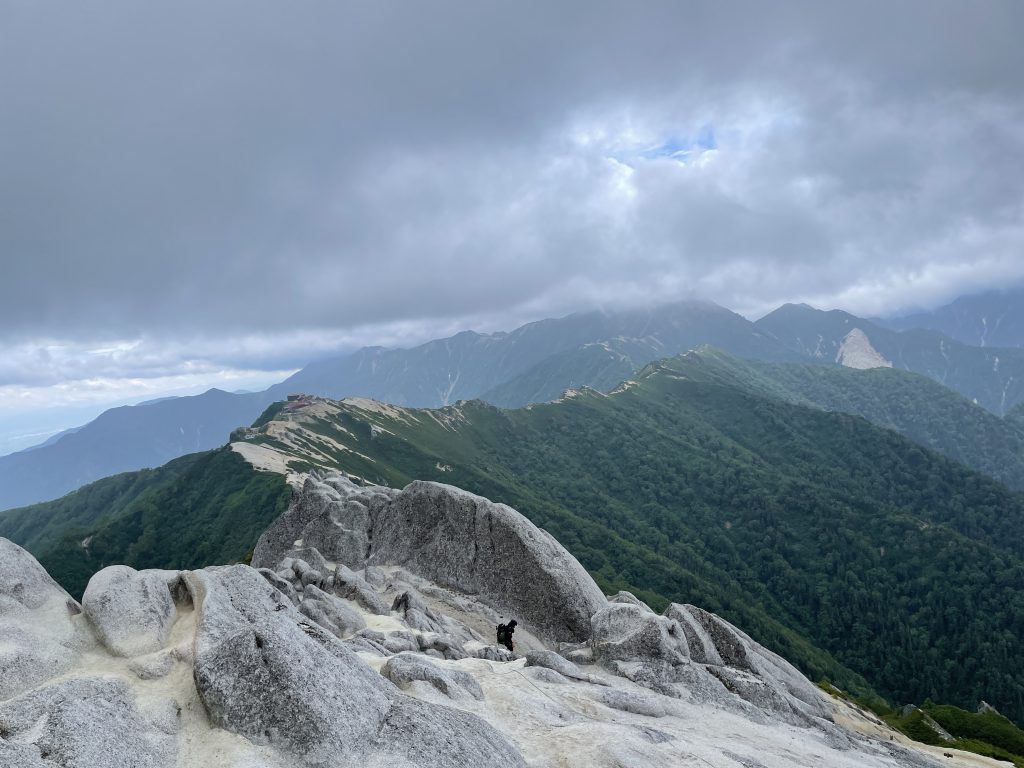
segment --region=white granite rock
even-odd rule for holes
[[[115,655],[129,657],[153,652],[162,649],[175,616],[175,606],[165,578],[160,571],[137,571],[125,565],[114,565],[101,570],[90,579],[83,595],[82,608],[103,644]]]

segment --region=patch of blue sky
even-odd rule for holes
[[[701,126],[696,133],[690,136],[681,135],[671,137],[662,143],[650,146],[635,155],[646,160],[654,160],[658,158],[670,158],[685,163],[687,159],[694,155],[699,155],[718,148],[718,142],[715,138],[715,129],[709,125]]]

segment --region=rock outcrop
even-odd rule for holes
[[[479,700],[484,700],[484,694],[479,684],[471,674],[462,671],[445,669],[432,662],[421,654],[404,652],[388,658],[380,673],[400,687],[404,688],[416,681],[426,682],[451,698],[457,698],[461,695],[468,695]]]
[[[153,652],[163,648],[174,618],[175,606],[163,573],[158,571],[139,572],[125,565],[114,565],[101,570],[90,579],[83,595],[82,608],[103,644],[115,655],[129,657]]]
[[[254,565],[215,566],[186,572],[109,567],[92,577],[80,608],[27,552],[0,538],[0,766],[7,768],[137,768],[323,768],[355,764],[372,768],[464,768],[477,765],[548,768],[702,765],[856,768],[933,767],[928,758],[883,740],[851,734],[828,722],[832,705],[796,670],[727,622],[694,606],[673,604],[660,616],[627,591],[606,599],[588,574],[556,541],[511,509],[444,485],[415,482],[402,491],[356,485],[340,475],[308,480],[287,512],[260,538]],[[494,625],[513,615],[518,619],[516,654],[494,645]]]
[[[0,764],[7,768],[35,766],[78,768],[172,768],[174,764],[174,741],[140,714],[128,685],[122,681],[98,677],[83,677],[46,686],[0,704],[0,735],[22,748],[20,756],[14,749],[5,755],[0,741]]]
[[[319,626],[309,623],[258,574],[247,566],[231,566],[188,573],[186,579],[202,614],[196,632],[195,684],[214,723],[257,744],[268,744],[310,766],[360,764],[393,756],[396,764],[410,755],[418,755],[421,766],[460,766],[480,764],[525,765],[517,750],[485,722],[463,712],[444,711],[407,697]],[[431,755],[422,754],[423,744],[445,744],[445,750]]]
[[[477,597],[504,615],[513,616],[537,635],[553,641],[582,641],[590,635],[590,617],[607,604],[603,594],[579,563],[553,538],[510,507],[494,503],[454,487],[430,482],[413,482],[401,491],[356,485],[338,473],[322,479],[309,478],[287,512],[264,533],[256,547],[253,560],[255,566],[277,569],[282,560],[303,548],[315,548],[328,560],[358,570],[371,566],[401,566],[434,583]]]
[[[81,650],[92,643],[91,635],[73,619],[81,612],[79,604],[49,576],[39,563],[25,550],[6,539],[0,538],[0,700],[6,699],[42,681],[63,673],[74,663]]]
[[[671,604],[660,617],[627,593],[619,593],[613,603],[593,617],[592,651],[597,661],[639,683],[670,696],[695,697],[727,704],[726,691],[762,711],[796,724],[809,724],[829,717],[821,695],[813,685],[785,660],[761,646],[735,627],[717,616],[691,605]]]

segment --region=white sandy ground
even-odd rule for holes
[[[287,475],[289,471],[286,456],[275,449],[262,445],[244,442],[232,442],[229,447],[238,454],[257,470],[273,472],[278,474]]]
[[[256,745],[244,738],[217,727],[210,720],[193,682],[191,658],[196,616],[191,605],[178,605],[176,617],[164,649],[156,653],[130,659],[113,656],[99,643],[85,652],[71,672],[45,681],[39,688],[73,678],[100,677],[121,679],[132,688],[141,715],[148,720],[173,723],[177,719],[177,768],[293,768],[288,761],[284,761],[271,749]],[[176,648],[182,659],[176,659],[167,676],[151,680],[142,680],[129,666],[134,663],[168,655]],[[83,614],[73,618],[75,622],[87,622]]]
[[[771,722],[764,725],[713,707],[658,696],[670,714],[659,718],[632,714],[604,706],[593,699],[603,687],[575,681],[558,682],[559,677],[525,666],[525,660],[504,663],[473,659],[450,661],[431,659],[436,664],[471,673],[485,692],[484,702],[467,696],[452,700],[426,683],[413,683],[405,692],[420,699],[469,711],[485,719],[517,745],[532,768],[641,768],[701,766],[705,768],[895,768],[900,764],[892,758],[832,748],[821,731]],[[293,768],[272,751],[212,725],[199,698],[192,677],[191,652],[197,616],[191,605],[179,605],[165,650],[132,660],[114,657],[98,644],[86,651],[72,672],[43,684],[76,677],[115,677],[130,684],[144,717],[167,723],[177,722],[177,768]],[[836,722],[856,740],[894,741],[935,758],[936,765],[957,768],[1005,768],[1007,764],[967,753],[917,744],[888,728],[872,715],[823,695],[834,709]],[[468,623],[487,637],[493,630],[491,611],[456,610],[444,589],[427,588],[423,594],[430,606]],[[132,669],[137,663],[169,656],[173,661],[169,673],[160,679],[142,680]],[[617,689],[652,697],[656,694],[593,665],[585,669]],[[383,632],[407,629],[396,614],[380,616],[362,612],[369,627]],[[517,631],[517,649],[540,646],[536,638]],[[361,652],[360,657],[378,671],[385,659]],[[81,614],[73,621],[86,622]]]

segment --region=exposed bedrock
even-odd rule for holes
[[[440,585],[473,596],[507,616],[514,616],[539,636],[550,641],[583,641],[591,634],[590,617],[608,604],[602,593],[584,568],[552,537],[511,508],[444,484],[415,481],[399,492],[374,486],[360,488],[339,474],[321,480],[309,478],[285,514],[264,533],[255,550],[253,565],[275,569],[284,558],[300,548],[316,548],[326,559],[358,570],[371,566],[400,566]]]
[[[473,715],[423,703],[401,694],[393,684],[370,668],[326,630],[309,621],[255,571],[245,566],[230,566],[187,573],[186,579],[201,613],[196,631],[194,673],[197,688],[213,722],[258,744],[269,744],[311,766],[353,764],[371,760],[398,765],[408,759],[415,765],[443,768],[477,764],[525,765],[517,750],[489,725]]]
[[[86,677],[55,683],[26,693],[0,705],[0,730],[13,744],[0,743],[0,764],[5,768],[40,767],[83,768],[169,768],[174,765],[174,739],[142,717],[126,683],[115,679]]]
[[[0,700],[6,699],[42,681],[62,673],[73,664],[80,651],[94,642],[88,629],[78,616],[81,611],[79,604],[55,582],[31,554],[7,539],[0,538]]]
[[[83,595],[82,608],[102,643],[115,655],[129,657],[153,652],[162,649],[175,616],[175,608],[170,589],[165,576],[167,572],[153,570],[140,572],[123,565],[114,565],[97,572],[89,581]]]
[[[732,694],[760,710],[773,713],[790,722],[801,724],[828,718],[821,696],[811,683],[785,660],[761,646],[735,627],[717,616],[690,605],[671,604],[661,616],[621,594],[593,617],[591,645],[595,660],[620,674],[667,695],[711,700],[728,705],[729,700],[724,694]]]

